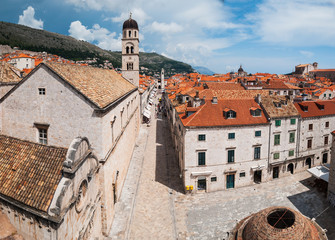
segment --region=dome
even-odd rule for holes
[[[239,67],[238,72],[244,72],[243,67],[242,69],[242,65],[240,65],[240,69]]]
[[[285,207],[269,207],[244,219],[237,225],[233,231],[235,239],[242,240],[288,240],[286,239],[295,240],[326,240],[327,238],[323,231],[316,223],[295,210]]]
[[[136,21],[131,18],[131,15],[128,20],[126,20],[123,24],[123,30],[126,29],[137,29],[138,31],[138,25]]]

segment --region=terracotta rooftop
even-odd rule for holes
[[[296,108],[299,112],[302,118],[315,117],[320,116],[335,115],[335,101],[333,100],[319,100],[317,101],[305,101],[300,103],[296,103],[294,104]]]
[[[299,113],[293,104],[290,100],[287,100],[285,96],[265,96],[267,97],[262,97],[262,101],[261,103],[268,115],[272,118],[283,117],[297,116],[300,114]]]
[[[137,87],[132,84],[113,70],[76,65],[57,63],[50,62],[40,64],[45,65],[52,69],[56,73],[76,89],[84,95],[100,108],[104,108],[126,94],[137,88]]]
[[[205,104],[198,107],[196,112],[188,117],[185,113],[180,115],[182,121],[185,126],[201,127],[202,126],[206,127],[215,126],[222,126],[243,125],[266,124],[267,120],[263,112],[262,112],[261,116],[257,117],[252,116],[250,109],[254,107],[260,109],[260,106],[252,99],[227,99],[223,100],[218,100],[217,104],[213,104],[210,100],[206,100]],[[236,112],[236,118],[226,118],[224,115],[224,111],[227,111],[232,110]]]
[[[61,170],[67,153],[67,149],[63,148],[47,146],[2,135],[0,135],[0,194],[7,198],[15,200],[30,207],[41,211],[46,212],[50,204],[58,184],[62,175]]]
[[[20,70],[14,67],[10,64],[6,62],[2,61],[4,62],[0,62],[0,83],[18,83],[21,79],[18,74],[20,73]]]
[[[270,92],[267,90],[235,90],[218,90],[204,89],[206,90],[199,91],[199,94],[200,98],[206,97],[206,99],[210,99],[214,96],[215,96],[219,99],[251,99],[255,97],[259,94],[263,96],[267,96]],[[236,84],[231,84],[234,85]]]

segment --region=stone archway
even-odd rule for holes
[[[290,163],[287,167],[287,171],[291,172],[292,175],[294,172],[294,167],[293,163]]]

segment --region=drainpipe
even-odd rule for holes
[[[269,134],[268,149],[268,172],[270,169],[270,154],[271,156],[270,150],[271,146],[270,148],[271,144],[271,126],[272,124],[269,117],[268,121],[269,119]]]

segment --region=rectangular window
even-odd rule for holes
[[[279,159],[280,155],[280,153],[274,153],[273,158],[275,159]]]
[[[199,134],[198,136],[198,140],[201,141],[205,141],[206,139],[206,135],[204,134]]]
[[[255,137],[260,137],[261,135],[261,131],[255,131]]]
[[[235,139],[235,133],[228,133],[228,139]]]
[[[260,159],[260,157],[261,147],[255,147],[254,150],[254,159]]]
[[[43,128],[39,128],[41,129],[38,129],[39,135],[39,143],[46,145],[47,145],[47,129]]]
[[[309,124],[309,130],[312,131],[313,129],[313,124]]]
[[[324,139],[324,145],[328,145],[328,136],[325,136]]]
[[[294,143],[295,141],[295,132],[290,132],[289,135],[289,143]]]
[[[329,128],[329,122],[328,120],[325,124],[325,127],[328,128]]]
[[[275,126],[281,126],[281,120],[275,120]]]
[[[211,182],[216,182],[217,181],[217,177],[211,177]]]
[[[236,150],[228,150],[228,163],[230,163],[234,162],[234,151]]]
[[[198,164],[199,166],[207,164],[206,163],[206,152],[198,152]]]
[[[46,89],[44,88],[38,88],[39,94],[40,95],[46,95]]]
[[[290,158],[292,156],[294,156],[294,150],[290,150],[289,153]]]
[[[308,139],[307,143],[307,147],[308,149],[312,147],[312,139]]]
[[[292,125],[296,124],[296,118],[295,120],[294,118],[290,120],[290,124]]]
[[[274,134],[274,145],[280,145],[280,134],[276,134],[275,136]]]
[[[245,172],[242,172],[238,175],[241,177],[245,177]]]

